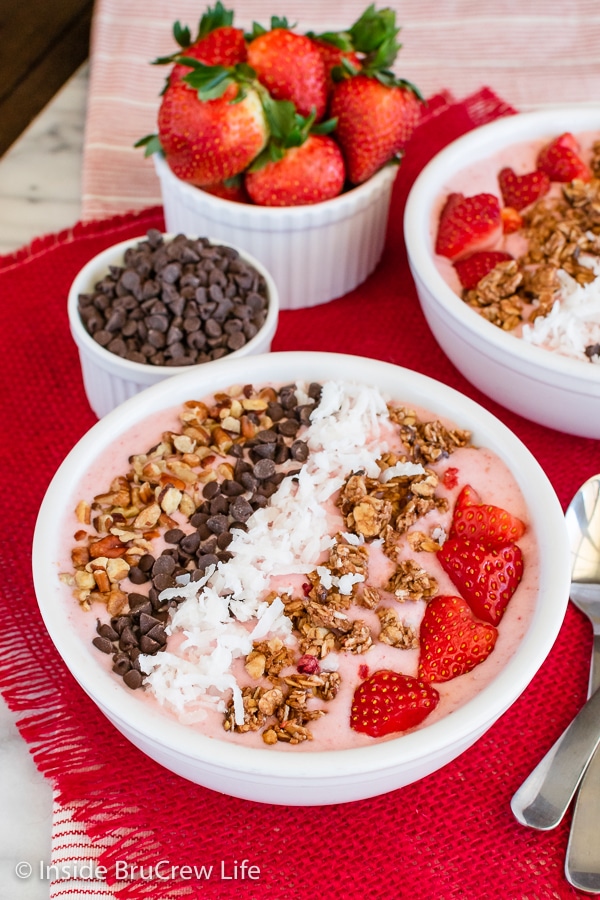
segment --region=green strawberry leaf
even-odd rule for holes
[[[393,9],[387,8],[377,11],[374,4],[371,4],[351,27],[349,31],[354,48],[358,51],[370,55],[376,53],[385,46],[387,55],[392,52],[393,46],[396,45],[396,53],[399,48],[394,39],[400,30],[396,25],[396,14]]]
[[[218,0],[214,8],[209,7],[200,20],[198,32],[197,40],[204,37],[212,31],[221,27],[233,25],[234,13],[232,10],[227,10],[219,0]]]
[[[134,143],[134,148],[145,147],[144,157],[146,158],[157,152],[162,152],[163,149],[158,134],[149,134]]]
[[[307,32],[306,36],[313,40],[321,41],[332,45],[341,51],[350,52],[355,49],[350,33],[346,31],[344,32],[326,32],[321,34],[317,34],[313,32]]]
[[[335,117],[315,124],[310,129],[310,134],[323,135],[329,134],[335,130],[339,119]]]
[[[181,25],[180,21],[176,21],[173,26],[173,33],[175,41],[183,48],[189,47],[191,43],[191,33],[189,27]]]

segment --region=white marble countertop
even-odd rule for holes
[[[0,254],[7,254],[31,242],[33,238],[73,226],[80,219],[81,169],[88,73],[85,65],[80,69],[0,160]],[[0,897],[12,900],[48,900],[49,882],[39,876],[50,862],[52,811],[52,790],[50,784],[37,770],[27,747],[15,726],[15,717],[1,700],[0,705],[0,850]],[[31,876],[18,878],[15,869],[20,862],[29,863],[33,869]]]

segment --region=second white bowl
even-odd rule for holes
[[[161,186],[167,231],[209,235],[243,249],[260,261],[271,273],[278,288],[280,309],[295,309],[314,306],[344,295],[362,283],[375,268],[383,252],[392,190],[398,167],[386,166],[365,183],[333,199],[312,205],[278,208],[233,202],[210,194],[182,181],[175,176],[162,155],[156,153],[153,158]]]

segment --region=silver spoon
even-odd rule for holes
[[[578,494],[579,499],[576,505],[574,499],[571,519],[572,531],[567,517],[568,528],[573,548],[576,531],[581,533],[580,552],[574,565],[573,575],[577,582],[572,588],[571,599],[592,621],[594,633],[592,662],[590,671],[589,696],[600,687],[600,589],[597,584],[600,580],[600,476],[595,476],[586,483]],[[600,782],[600,750],[597,748],[584,774],[576,799],[565,861],[565,872],[567,880],[576,888],[591,893],[600,893]],[[585,521],[589,524],[584,533]]]
[[[600,693],[592,692],[600,681],[600,474],[587,480],[577,492],[566,512],[566,520],[572,555],[572,569],[571,600],[591,620],[594,630],[594,645],[589,685],[590,698],[563,734],[513,796],[511,806],[514,815],[521,824],[542,830],[549,830],[560,823],[579,785],[590,760],[600,742]],[[575,854],[581,844],[573,846],[573,864],[579,869],[581,858],[575,864]]]

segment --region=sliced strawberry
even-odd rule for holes
[[[580,147],[573,135],[567,132],[556,138],[540,150],[537,159],[537,167],[546,173],[551,181],[562,182],[569,182],[576,178],[586,181],[591,180],[591,171],[580,156]]]
[[[435,708],[439,700],[439,694],[432,686],[411,676],[397,673],[389,670],[379,670],[370,675],[356,688],[351,705],[350,726],[354,730],[376,738],[395,733],[406,731],[419,725]]]
[[[438,560],[475,615],[481,619],[494,625],[498,624],[503,616],[509,602],[521,580],[523,572],[523,557],[519,546],[513,543],[503,544],[494,546],[474,540],[466,540],[459,538],[448,538],[437,554]]]
[[[469,197],[456,193],[450,193],[440,215],[435,248],[436,253],[455,261],[481,250],[492,249],[503,233],[499,199],[490,193],[482,193]]]
[[[468,290],[475,288],[479,281],[495,268],[498,263],[509,260],[513,258],[509,253],[501,251],[479,251],[463,259],[458,260],[454,263],[454,267],[457,273],[462,286]]]
[[[449,595],[439,595],[428,603],[420,628],[420,654],[418,676],[425,682],[444,682],[469,672],[487,658],[494,648],[498,634],[497,630],[493,625],[476,620],[468,604],[460,597]]]
[[[475,490],[469,485],[465,485],[458,496],[449,533],[449,538],[459,538],[494,545],[499,545],[515,542],[524,534],[526,527],[524,523],[503,508],[489,504],[482,504],[481,499]]]
[[[538,169],[521,175],[516,174],[512,168],[506,166],[498,173],[498,180],[504,204],[518,211],[523,209],[548,192],[550,188],[550,179],[547,173]]]

